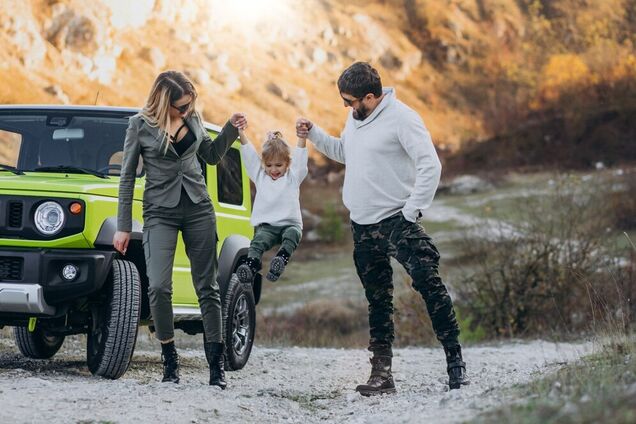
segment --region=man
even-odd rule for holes
[[[373,354],[371,374],[367,384],[357,386],[356,390],[365,396],[396,392],[391,370],[394,334],[393,315],[393,287],[390,257],[395,257],[405,268],[413,280],[413,286],[424,298],[436,335],[445,349],[450,389],[457,389],[468,382],[458,340],[459,330],[451,299],[438,273],[439,252],[430,238],[416,221],[424,209],[430,206],[440,180],[441,166],[429,133],[418,114],[396,98],[393,88],[383,88],[378,72],[366,62],[356,62],[344,71],[337,82],[344,106],[352,109],[340,138],[332,137],[306,118],[298,118],[296,125],[298,137],[309,138],[321,152],[330,158],[346,165],[342,199],[350,212],[354,244],[354,262],[369,304],[370,350]]]

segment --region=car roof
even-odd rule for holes
[[[142,109],[131,107],[99,106],[87,105],[64,105],[42,104],[15,104],[11,105],[5,104],[0,104],[0,112],[15,111],[35,111],[39,112],[50,111],[70,111],[75,112],[82,111],[87,112],[122,113],[126,114],[129,113],[133,114],[137,113]],[[205,127],[218,133],[221,131],[221,127],[217,125],[206,122],[204,122]]]

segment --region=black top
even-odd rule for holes
[[[188,126],[185,120],[176,132],[174,137],[171,136],[173,146],[178,155],[180,156],[197,140],[194,134]],[[176,139],[181,131],[186,126],[186,134],[178,142]]]

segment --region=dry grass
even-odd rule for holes
[[[258,327],[256,343],[271,345],[284,345],[322,347],[363,347],[368,343],[368,329],[366,305],[349,302],[327,301],[314,301],[291,313],[277,313],[265,316],[261,315],[257,317]]]
[[[609,343],[598,353],[587,357],[578,363],[569,365],[559,370],[554,374],[524,386],[515,388],[509,395],[517,399],[498,409],[481,415],[470,422],[475,423],[510,422],[526,424],[570,423],[575,424],[611,423],[624,424],[633,423],[636,419],[636,361],[633,356],[636,351],[636,342],[634,337],[624,337],[620,343]]]

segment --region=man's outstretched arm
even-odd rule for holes
[[[305,118],[298,118],[296,125],[297,136],[300,138],[308,138],[315,144],[316,149],[331,159],[344,164],[345,163],[344,142],[344,137],[339,138],[328,135],[325,131]]]

